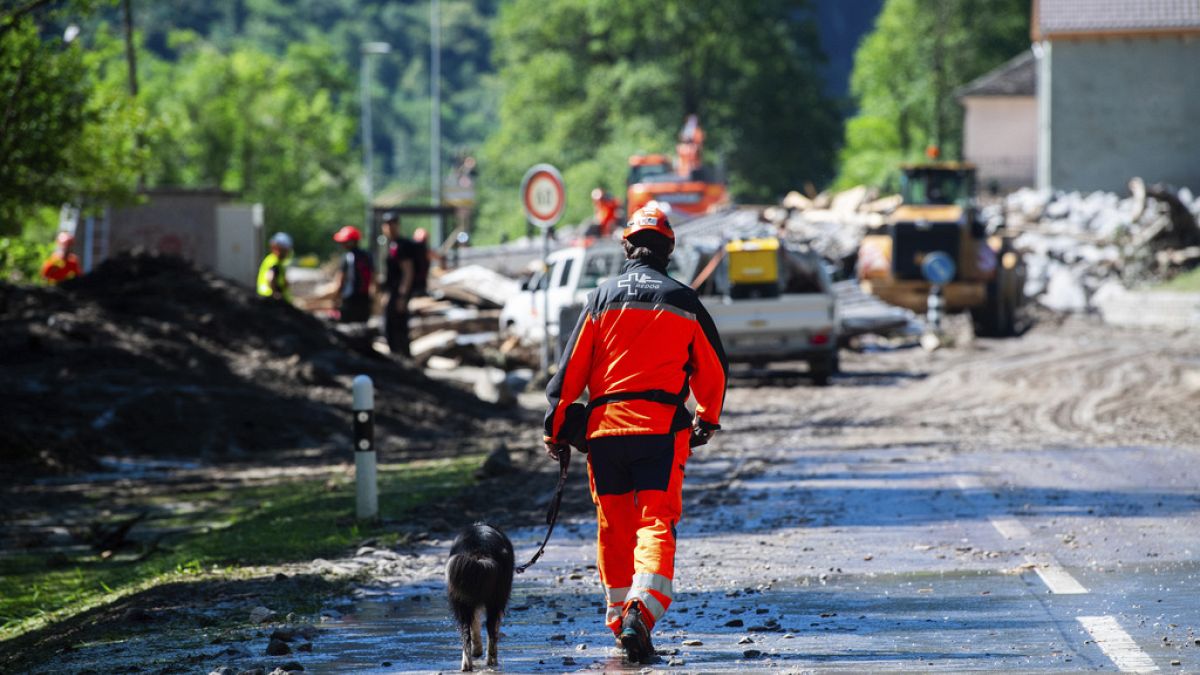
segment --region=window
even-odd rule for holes
[[[557,286],[561,288],[567,286],[569,281],[574,261],[574,258],[567,258],[562,263],[562,264],[556,267],[558,271]]]
[[[644,164],[631,166],[627,180],[627,184],[631,185],[639,183],[654,182],[662,182],[666,180],[670,180],[674,175],[674,170],[672,165],[668,162],[659,162],[661,163]]]
[[[579,285],[579,289],[590,289],[598,287],[601,282],[617,273],[619,265],[619,255],[594,255],[587,258]]]

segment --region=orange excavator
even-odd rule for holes
[[[729,202],[726,184],[718,176],[714,168],[703,163],[703,151],[704,133],[697,116],[693,114],[688,116],[680,133],[675,158],[661,154],[633,155],[629,161],[626,212],[633,213],[651,201],[668,204],[672,213],[690,216],[702,215]]]

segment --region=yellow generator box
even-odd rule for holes
[[[776,284],[779,279],[779,240],[775,238],[757,238],[755,239],[734,240],[727,243],[726,250],[729,260],[729,279],[733,285],[749,284]]]

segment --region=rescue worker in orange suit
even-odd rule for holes
[[[586,440],[590,486],[598,517],[598,566],[606,594],[606,622],[631,662],[642,662],[654,655],[650,632],[672,603],[677,524],[681,516],[683,471],[693,446],[705,444],[718,428],[725,395],[727,362],[715,325],[693,290],[665,273],[674,246],[674,234],[665,214],[652,204],[634,213],[622,234],[627,261],[621,274],[605,283],[593,293],[567,344],[556,374],[548,384],[544,442],[549,455],[556,458],[574,432],[563,427],[569,417],[568,409],[587,389]],[[684,405],[691,393],[697,402],[694,418]]]
[[[620,206],[619,202],[602,188],[597,186],[591,193],[594,210],[594,218],[600,238],[609,238],[618,219],[617,213]]]
[[[78,277],[82,273],[78,258],[72,251],[74,238],[69,232],[60,232],[56,239],[56,248],[50,256],[42,265],[41,274],[49,283],[54,284]]]

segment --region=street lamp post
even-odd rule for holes
[[[368,233],[371,250],[376,250],[379,233],[373,217],[373,141],[371,120],[370,89],[371,78],[370,71],[371,56],[386,54],[391,51],[391,45],[385,42],[368,42],[361,45],[360,84],[361,130],[363,145],[364,179],[363,186],[365,205],[365,228]]]
[[[441,32],[439,4],[438,0],[431,0],[430,10],[431,52],[430,64],[431,132],[431,176],[432,202],[435,207],[442,207],[441,142],[441,96],[440,92]],[[433,247],[441,247],[445,236],[443,217],[440,211],[434,216],[434,232]]]

